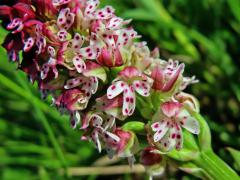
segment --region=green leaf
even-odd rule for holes
[[[131,10],[124,12],[122,16],[128,18],[134,18],[134,20],[139,20],[144,21],[142,20],[149,21],[154,21],[154,16],[150,13],[144,9],[140,9],[141,8],[137,9]]]
[[[179,167],[179,169],[187,173],[195,176],[196,177],[203,179],[213,179],[209,176],[208,176],[207,172],[201,168],[197,166],[193,163],[185,163]]]
[[[195,117],[198,121],[200,125],[200,134],[198,136],[198,140],[201,151],[207,151],[212,149],[211,146],[211,133],[208,125],[206,121],[201,115],[197,113],[193,113],[194,119]]]
[[[240,170],[240,151],[239,150],[235,150],[235,149],[229,147],[229,148],[226,149],[230,152],[230,153],[232,157],[234,160],[234,166],[239,172]]]
[[[180,151],[174,150],[173,150],[167,154],[168,156],[169,157],[175,160],[180,161],[186,162],[189,161],[193,160],[199,156],[199,152],[197,151],[192,151],[186,148],[182,148]]]
[[[128,131],[128,130],[136,133],[144,133],[145,131],[145,124],[143,122],[137,121],[133,121],[125,123],[122,127],[122,129]]]

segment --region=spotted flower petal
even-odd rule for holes
[[[126,83],[122,81],[118,81],[114,83],[107,89],[107,96],[110,100],[111,99],[117,96],[123,92],[126,86]]]
[[[98,19],[108,19],[112,17],[115,10],[110,6],[106,6],[105,8],[98,10],[95,12],[95,18]]]
[[[134,89],[141,95],[144,96],[149,96],[151,87],[150,84],[144,81],[141,81],[137,80],[133,82]]]
[[[99,0],[89,0],[88,2],[87,0],[87,5],[84,11],[84,14],[89,17],[90,16],[91,16],[93,12],[95,12],[96,9],[99,4]]]
[[[69,4],[67,3],[71,2],[71,0],[52,0],[53,5],[56,6],[60,6],[65,4]]]
[[[66,9],[62,9],[59,14],[57,21],[57,23],[58,27],[68,30],[72,25],[74,21],[75,15],[72,13],[71,13],[69,8],[64,8]]]
[[[83,59],[82,60],[79,56],[75,56],[73,59],[73,63],[75,67],[78,72],[78,73],[82,73],[86,68],[86,65]]]
[[[127,115],[128,116],[132,115],[135,109],[135,94],[132,87],[127,86],[124,88],[123,101],[123,110],[122,108],[123,115]]]
[[[157,142],[161,140],[164,135],[165,135],[168,130],[167,122],[163,120],[164,121],[158,122],[156,122],[151,125],[152,130],[155,131],[156,131],[154,135],[154,142]]]
[[[33,46],[35,41],[32,37],[29,37],[25,43],[24,47],[23,48],[24,51],[26,52],[30,50]]]
[[[92,134],[93,141],[96,145],[97,148],[99,152],[100,153],[102,149],[101,144],[99,139],[99,135],[97,131],[94,131]]]
[[[200,127],[198,122],[195,118],[191,117],[188,117],[182,121],[182,127],[183,127],[189,131],[190,132],[194,134],[199,134],[200,130]]]

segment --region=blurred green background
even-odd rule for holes
[[[112,4],[118,16],[133,19],[132,25],[139,33],[143,35],[142,39],[153,49],[157,45],[160,49],[161,57],[177,59],[187,64],[185,75],[196,75],[201,82],[188,88],[187,92],[194,94],[199,100],[201,105],[201,112],[206,118],[212,131],[213,147],[216,153],[238,172],[240,172],[239,152],[227,148],[240,149],[240,42],[240,0],[235,0],[110,0],[102,0],[102,5]],[[79,132],[71,129],[69,125],[68,117],[60,115],[50,104],[50,98],[45,102],[41,101],[36,83],[33,87],[22,72],[16,70],[16,64],[8,63],[5,50],[1,46],[0,51],[0,165],[0,179],[41,179],[101,179],[103,176],[67,177],[60,173],[61,167],[80,166],[90,166],[100,155],[89,142],[81,142]],[[171,179],[193,179],[193,177],[178,171],[170,174]],[[120,175],[118,176],[108,176],[107,179],[144,179],[137,175]],[[0,42],[2,43],[6,32],[1,27],[0,34]],[[124,160],[121,164],[127,164]]]

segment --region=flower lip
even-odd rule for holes
[[[121,71],[119,73],[120,76],[126,78],[126,79],[136,77],[142,76],[141,75],[140,71],[135,67],[133,66],[129,66],[127,67],[126,67]]]
[[[180,111],[180,109],[184,106],[180,103],[178,102],[168,101],[170,102],[166,102],[161,105],[161,109],[164,114],[165,115],[170,118],[173,117],[175,117]]]

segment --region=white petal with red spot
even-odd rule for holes
[[[96,131],[95,130],[92,134],[92,136],[93,140],[96,145],[97,148],[100,154],[101,151],[101,144],[99,138],[98,132]]]
[[[167,151],[170,149],[170,145],[169,136],[167,133],[161,140],[159,143],[160,143],[163,148]]]
[[[103,34],[103,38],[105,43],[106,43],[107,47],[112,49],[115,48],[115,41],[112,34]]]
[[[69,13],[67,16],[65,25],[64,26],[63,25],[64,29],[68,30],[72,25],[74,23],[75,15],[74,13]]]
[[[26,52],[30,50],[33,46],[35,41],[32,37],[29,37],[25,43],[23,50]]]
[[[120,140],[120,138],[116,135],[110,132],[106,131],[105,133],[116,142],[119,142]]]
[[[20,18],[17,18],[13,19],[10,23],[9,25],[8,23],[7,29],[10,29],[8,30],[13,29],[15,28],[21,24],[22,24],[22,22]]]
[[[182,148],[183,144],[183,136],[181,128],[179,126],[178,131],[176,137],[176,149],[179,150]]]
[[[200,127],[198,122],[195,118],[191,117],[187,117],[187,118],[183,120],[181,124],[182,126],[183,127],[189,131],[194,134],[199,134],[200,130]]]
[[[84,61],[83,62],[83,58],[82,60],[79,56],[75,56],[73,59],[73,63],[75,67],[78,72],[78,73],[82,73],[84,69],[85,70],[86,69],[86,65]]]
[[[87,16],[91,16],[92,14],[96,9],[99,4],[99,1],[97,0],[89,0],[91,1],[87,1],[87,5],[85,9],[84,14]]]
[[[72,79],[71,79],[67,81],[66,85],[63,87],[66,89],[70,89],[78,86],[82,83],[84,82],[84,78],[80,77]]]
[[[156,142],[157,142],[161,140],[168,130],[167,122],[166,121],[162,121],[158,124],[155,124],[155,123],[151,126],[154,132],[155,131],[157,132],[155,133],[153,138],[155,143]]]
[[[118,29],[122,24],[123,23],[123,19],[118,17],[113,17],[113,19],[112,17],[108,23],[107,22],[106,28],[110,30]]]
[[[133,88],[128,86],[127,84],[124,89],[123,96],[123,107],[122,111],[123,115],[129,116],[132,115],[135,109],[135,93]]]
[[[86,59],[96,59],[97,55],[96,49],[92,46],[88,46],[88,47],[83,48],[78,51],[81,56]]]
[[[56,53],[55,49],[51,46],[48,46],[48,52],[51,57],[55,57]]]
[[[176,125],[174,125],[170,128],[168,136],[169,140],[169,149],[173,149],[175,147],[176,143],[176,141],[179,130],[178,131]]]
[[[45,79],[46,78],[49,71],[49,67],[46,63],[45,65],[43,65],[41,72],[41,79]]]
[[[70,2],[72,0],[53,0],[52,2],[54,6],[58,6],[66,4]]]
[[[104,125],[104,130],[106,130],[112,128],[115,124],[115,117],[111,116],[111,117],[107,119]]]
[[[97,92],[98,86],[98,79],[95,77],[91,77],[90,80],[91,85],[90,87],[90,91],[93,95],[94,94]]]
[[[150,87],[149,83],[145,82],[146,81],[135,80],[133,83],[134,88],[137,92],[138,93],[143,96],[149,96],[151,87]]]
[[[72,41],[72,48],[76,50],[74,51],[76,51],[81,48],[84,42],[84,40],[83,35],[82,37],[79,33],[75,33],[74,37]]]
[[[125,30],[121,30],[121,31],[118,38],[117,45],[120,46],[124,46],[130,43],[134,38],[138,37],[136,31],[135,31],[132,29],[123,29]]]
[[[103,119],[98,115],[95,114],[90,117],[92,122],[92,125],[95,127],[100,127],[102,125]]]
[[[67,30],[71,27],[74,21],[75,15],[76,14],[71,13],[69,8],[64,8],[66,9],[62,9],[59,14],[57,21],[57,24],[59,28],[63,28]]]
[[[57,22],[58,27],[63,27],[64,26],[66,22],[67,16],[70,12],[70,9],[68,8],[64,8],[66,9],[61,9],[61,10],[58,17]]]
[[[95,18],[98,19],[108,19],[112,17],[113,15],[115,10],[110,6],[106,6],[105,8],[98,10],[95,12]]]
[[[66,41],[68,33],[65,29],[63,29],[61,30],[57,33],[57,35],[60,41]]]
[[[118,81],[114,83],[107,89],[107,95],[108,99],[111,99],[119,95],[119,94],[123,92],[124,88],[127,86],[125,82],[121,81]]]

